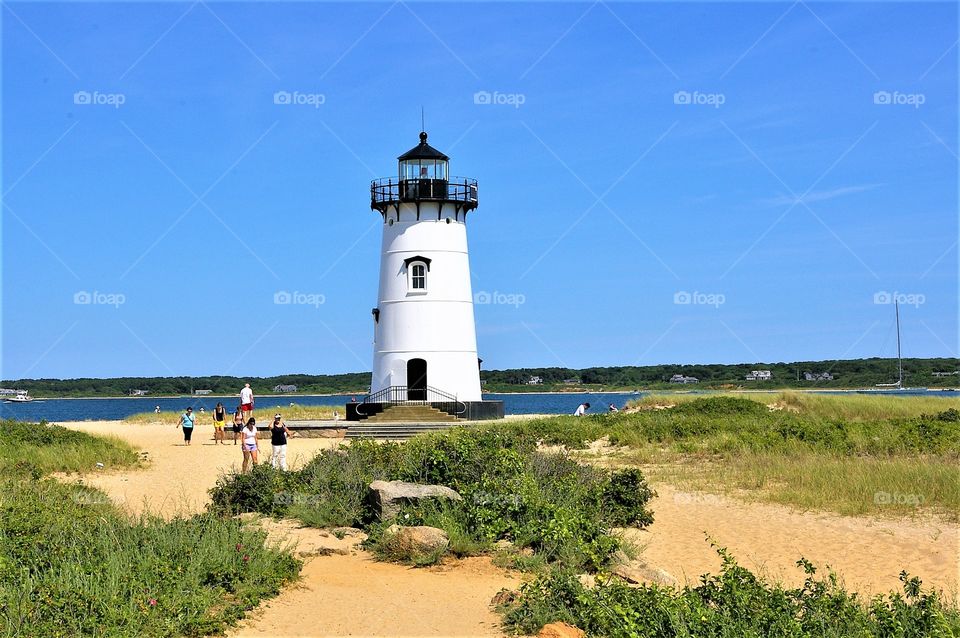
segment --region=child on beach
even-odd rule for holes
[[[258,433],[255,418],[251,417],[247,422],[242,432],[243,441],[242,446],[243,460],[242,473],[247,473],[251,462],[254,467],[258,461],[258,442],[257,437]]]
[[[191,443],[191,439],[193,430],[195,423],[195,417],[192,411],[192,407],[187,407],[184,413],[180,417],[177,427],[182,427],[185,444],[188,447]]]
[[[244,423],[241,408],[238,406],[235,412],[233,422],[233,434],[234,432],[233,441],[234,445],[237,445],[238,439],[239,438],[244,426]]]

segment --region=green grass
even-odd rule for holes
[[[195,636],[222,632],[261,600],[276,594],[281,585],[295,578],[300,566],[289,553],[265,547],[263,532],[245,530],[237,520],[209,514],[167,521],[146,515],[132,520],[115,507],[104,493],[81,484],[67,484],[41,476],[51,472],[90,471],[99,460],[109,468],[136,464],[136,451],[120,440],[96,437],[57,426],[4,421],[0,433],[0,636]]]
[[[960,397],[892,396],[842,393],[821,393],[784,391],[780,392],[765,392],[709,393],[709,397],[733,397],[751,400],[764,405],[796,412],[809,417],[863,421],[918,417],[923,414],[934,414],[951,408],[960,409]],[[704,398],[703,394],[660,393],[648,395],[629,402],[627,407],[650,411],[659,407],[687,404]]]
[[[136,450],[126,442],[114,437],[98,437],[47,423],[24,423],[4,419],[0,424],[0,474],[7,475],[11,473],[41,475],[54,472],[93,472],[99,462],[108,469],[135,466],[138,461]]]
[[[313,406],[295,405],[291,406],[255,409],[253,415],[258,423],[268,424],[277,412],[281,413],[285,421],[306,420],[332,420],[334,411],[338,411],[341,418],[344,418],[345,410],[342,406]],[[164,423],[177,423],[184,410],[175,411],[148,412],[131,415],[124,418],[123,422],[139,424]],[[213,428],[213,409],[201,414],[195,411],[197,427]],[[226,418],[226,428],[232,427],[233,413],[229,406]],[[184,408],[190,404],[188,399],[184,404]]]

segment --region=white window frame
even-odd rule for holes
[[[426,294],[428,290],[428,277],[429,269],[424,261],[412,261],[407,266],[408,294]],[[423,279],[423,286],[419,288],[415,287],[415,279]],[[422,269],[422,275],[415,275],[415,271],[418,267]]]

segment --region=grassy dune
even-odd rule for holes
[[[892,396],[840,393],[818,393],[785,391],[773,393],[749,392],[708,394],[712,397],[738,397],[761,403],[775,409],[781,409],[812,417],[845,419],[851,421],[862,421],[917,417],[923,414],[934,414],[950,408],[960,409],[960,397]],[[688,403],[704,398],[703,394],[662,393],[648,395],[628,403],[627,407],[639,410],[650,410]]]
[[[110,468],[131,466],[139,462],[135,448],[115,437],[95,437],[58,426],[41,423],[23,423],[4,419],[0,424],[0,474],[17,473],[27,473],[39,475],[55,472],[77,472],[92,471],[98,462]]]
[[[274,414],[280,412],[286,421],[301,420],[332,420],[334,411],[338,411],[342,419],[344,415],[344,408],[340,406],[311,406],[295,405],[276,408],[259,408],[254,410],[253,415],[258,421],[266,423],[273,418]],[[153,412],[138,413],[124,418],[124,422],[144,424],[161,422],[166,423],[176,423],[184,410],[176,411],[163,411],[158,414]],[[213,410],[201,414],[197,413],[197,426],[211,428],[213,424]],[[228,427],[232,424],[233,412],[228,409],[227,419]]]
[[[648,475],[688,487],[715,492],[735,492],[741,497],[848,514],[906,515],[931,512],[951,520],[960,520],[960,424],[957,399],[921,399],[865,396],[824,396],[783,393],[774,395],[660,396],[639,401],[635,412],[578,419],[567,417],[535,420],[514,426],[536,432],[547,441],[577,445],[607,435],[613,443],[629,448],[616,461],[643,466]]]

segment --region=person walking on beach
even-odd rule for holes
[[[234,445],[236,445],[244,426],[244,422],[240,405],[236,409],[233,420],[233,432],[234,434],[233,439]]]
[[[218,402],[215,408],[213,416],[214,432],[214,439],[217,444],[224,444],[224,438],[225,414],[225,409],[221,402]]]
[[[185,444],[188,447],[191,443],[191,439],[195,422],[195,417],[193,414],[192,407],[187,407],[184,413],[180,417],[177,426],[178,427],[182,428]]]
[[[572,416],[580,417],[585,415],[586,411],[590,408],[590,402],[586,402],[580,404]]]
[[[287,443],[288,437],[292,437],[296,435],[290,431],[282,420],[282,416],[278,412],[275,416],[270,429],[272,450],[270,461],[273,468],[287,471],[286,453],[287,455]]]
[[[240,392],[240,399],[242,414],[244,422],[247,422],[251,416],[254,404],[253,392],[248,382]]]
[[[251,417],[247,422],[242,431],[243,442],[242,447],[243,458],[242,473],[247,473],[251,463],[254,467],[258,462],[258,442],[257,437],[258,433],[255,419]]]

